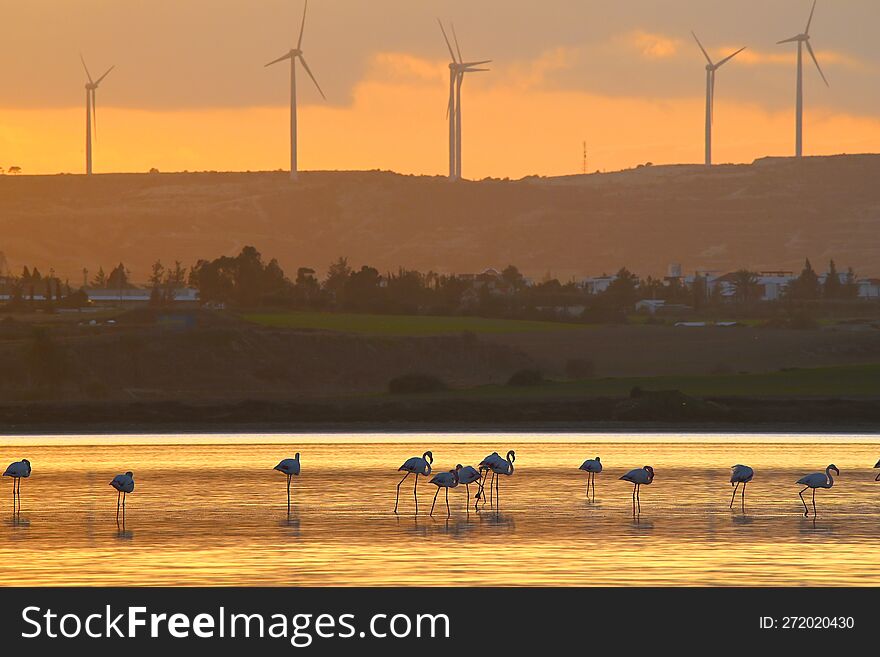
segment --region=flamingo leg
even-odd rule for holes
[[[596,473],[591,473],[592,489],[592,501],[595,502],[595,479]]]
[[[287,502],[288,514],[290,510],[290,493],[291,479],[291,475],[287,474]]]
[[[638,513],[640,514],[640,484],[637,484],[636,489],[636,497]]]
[[[637,485],[635,483],[634,486],[632,494],[632,508],[633,516],[637,515],[636,514],[636,489]]]
[[[813,489],[812,496],[812,504],[814,512],[814,519],[817,515],[815,500],[816,489]]]
[[[418,506],[417,487],[419,474],[417,472],[415,475],[414,491],[415,509],[416,514],[418,514]]]
[[[496,511],[500,511],[500,495],[499,497],[500,489],[500,478],[497,474],[494,478],[495,482],[495,505]]]
[[[589,501],[590,492],[590,489],[591,473],[588,472],[588,476],[586,486],[586,496]]]
[[[466,500],[467,498],[466,509],[469,514],[469,507],[470,509],[469,502],[470,498],[469,491],[469,484],[466,484]]]
[[[488,472],[487,470],[481,470],[481,477],[479,481],[478,490],[475,497],[478,501],[483,498],[483,494],[485,482]]]
[[[429,514],[431,517],[433,514],[433,512],[437,497],[439,493],[440,487],[438,486],[437,490],[433,499],[431,510]]]
[[[494,502],[497,507],[498,477],[497,474],[493,469],[492,476],[492,483],[490,483],[490,508],[493,504],[492,489],[492,484],[496,485],[495,486],[495,498]]]
[[[117,504],[116,521],[118,525],[119,520],[120,502],[121,492],[117,490]]]
[[[804,517],[808,517],[808,508],[804,499],[802,493],[808,489],[808,487],[806,487],[800,491],[799,494],[805,509]]]
[[[745,513],[744,498],[744,497],[746,486],[748,482],[744,482],[742,487],[741,494],[742,510],[743,514]]]
[[[400,487],[405,480],[409,475],[411,473],[407,472],[403,478],[402,478],[397,486],[396,500],[395,503],[394,513],[397,513],[398,509]]]
[[[447,517],[448,519],[451,515],[451,510],[450,512],[448,493],[449,493],[449,489],[447,486],[445,492],[445,497],[447,509]],[[438,491],[439,493],[439,488]]]
[[[730,509],[732,509],[732,506],[739,488],[739,482],[736,482],[734,489],[729,506]]]

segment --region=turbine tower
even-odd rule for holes
[[[92,175],[92,133],[94,128],[95,139],[97,140],[96,99],[96,90],[103,79],[113,70],[114,66],[112,66],[102,75],[97,80],[93,80],[89,72],[82,54],[80,54],[81,61],[86,73],[88,81],[85,86],[86,94],[86,175]]]
[[[449,180],[457,180],[462,178],[462,130],[461,89],[464,79],[464,74],[472,72],[484,72],[490,69],[478,68],[493,61],[487,60],[464,63],[454,26],[451,26],[455,45],[454,52],[442,23],[438,18],[438,23],[449,51],[452,61],[449,65],[450,73],[449,99],[447,109],[447,116],[449,123]]]
[[[295,181],[298,177],[297,150],[297,106],[296,83],[296,60],[298,59],[306,72],[315,85],[322,98],[326,100],[325,96],[304,58],[302,48],[303,37],[308,1],[305,0],[303,15],[297,46],[278,58],[265,65],[267,67],[286,60],[290,60],[290,178]]]
[[[809,32],[816,5],[816,0],[814,1],[808,21],[804,32],[793,37],[777,42],[781,44],[796,42],[798,47],[797,54],[797,77],[796,100],[796,157],[800,159],[803,155],[803,47],[806,47],[827,87],[829,84],[821,68],[811,45]]]
[[[706,107],[705,130],[705,164],[710,167],[712,163],[712,130],[714,119],[714,104],[715,82],[716,71],[723,65],[745,49],[744,47],[718,62],[714,63],[694,32],[691,32],[694,38],[707,61],[706,70],[707,74],[706,79]]]

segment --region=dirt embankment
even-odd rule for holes
[[[9,322],[0,328],[0,389],[7,400],[177,400],[189,402],[207,399],[280,399],[377,392],[386,390],[390,379],[411,372],[427,372],[456,387],[503,382],[515,371],[532,363],[526,356],[511,347],[486,342],[471,335],[399,338],[369,337],[336,333],[262,328],[206,312],[188,313],[180,317],[159,312],[119,318],[117,324],[92,326],[67,325],[47,331],[48,342],[37,342],[32,329]]]

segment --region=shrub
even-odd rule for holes
[[[438,392],[446,390],[448,386],[440,379],[432,375],[421,373],[411,373],[393,378],[389,383],[388,388],[389,392],[393,394],[412,394]]]
[[[566,362],[565,371],[567,377],[571,379],[583,379],[592,378],[595,373],[595,366],[592,360],[581,358],[571,358]]]
[[[533,386],[540,385],[544,380],[542,373],[540,371],[532,369],[524,369],[516,372],[509,378],[507,385],[512,386]]]

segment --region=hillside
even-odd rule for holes
[[[54,269],[73,283],[81,281],[83,266],[92,271],[124,261],[136,280],[145,280],[153,260],[192,262],[254,245],[293,274],[298,266],[312,266],[322,274],[329,262],[344,254],[355,264],[369,263],[385,271],[400,266],[446,272],[466,272],[515,263],[527,274],[538,277],[549,271],[562,278],[599,274],[626,265],[642,274],[663,274],[670,262],[679,262],[687,269],[799,269],[806,255],[822,266],[832,256],[843,266],[853,266],[860,275],[879,275],[877,234],[880,227],[880,156],[864,155],[815,158],[760,160],[751,165],[650,167],[617,173],[515,181],[490,180],[452,184],[440,177],[417,177],[378,172],[319,172],[303,174],[300,184],[291,184],[283,173],[118,174],[94,176],[0,176],[0,247],[15,270],[23,264]]]

